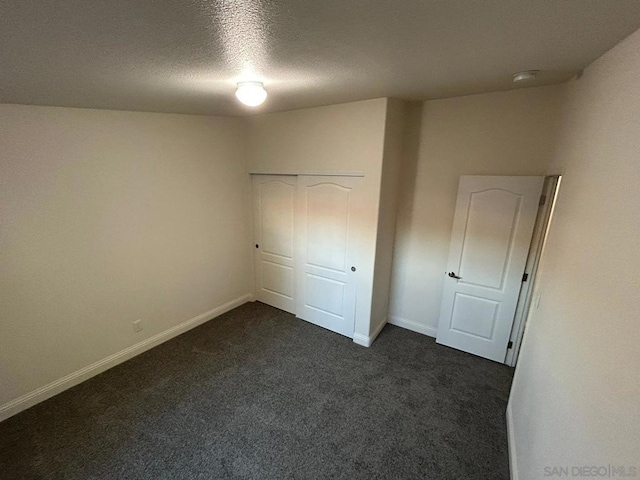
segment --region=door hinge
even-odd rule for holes
[[[510,341],[509,340],[507,348],[509,349],[513,348],[513,343],[514,342]]]
[[[522,278],[522,282],[526,282],[528,279],[529,274],[528,273],[524,273]]]
[[[541,206],[545,204],[546,202],[546,195],[541,195],[539,202],[540,207]]]

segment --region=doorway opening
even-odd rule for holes
[[[554,175],[545,177],[540,205],[537,216],[522,283],[507,352],[504,363],[515,368],[531,308],[539,299],[537,280],[538,268],[544,252],[555,208],[562,177],[561,175]]]

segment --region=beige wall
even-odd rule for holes
[[[543,175],[552,155],[562,86],[550,86],[424,102],[421,116],[413,115],[406,142],[400,193],[394,257],[391,302],[389,322],[423,333],[435,336],[439,313],[458,184],[459,175]]]
[[[361,172],[379,181],[382,155],[387,98],[386,98],[253,116],[246,119],[249,125],[248,154],[249,169],[253,172],[279,173],[284,172],[307,173],[330,172]]]
[[[583,77],[567,85],[568,93],[559,142],[550,170],[565,172],[539,279],[540,305],[532,311],[515,376],[509,407],[513,450],[518,480],[544,478],[544,466],[636,466],[636,475],[640,475],[640,347],[640,202],[637,197],[640,187],[640,32],[636,32],[585,70]]]
[[[60,108],[0,105],[0,249],[0,406],[14,399],[243,295],[251,291],[249,254],[250,226],[247,203],[249,186],[244,154],[243,124],[237,119]],[[145,330],[134,334],[131,323],[140,318]]]
[[[384,136],[383,159],[376,245],[376,256],[374,272],[373,296],[370,331],[369,335],[377,335],[386,322],[388,314],[397,211],[398,197],[400,185],[400,176],[405,143],[405,129],[411,104],[395,99],[389,99],[387,107]]]
[[[249,118],[248,160],[250,172],[271,173],[330,173],[359,172],[363,174],[362,191],[365,207],[359,220],[362,230],[359,236],[363,246],[358,267],[359,280],[357,294],[358,302],[355,331],[359,336],[368,337],[370,328],[372,294],[380,193],[387,99],[378,99],[366,101],[262,115]]]

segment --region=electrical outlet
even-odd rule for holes
[[[143,320],[139,319],[133,322],[133,331],[137,333],[142,331],[143,329],[142,321]]]

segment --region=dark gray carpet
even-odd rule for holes
[[[94,479],[333,478],[354,479],[395,478],[462,479],[507,479],[508,475],[505,411],[512,375],[510,368],[435,344],[433,339],[388,324],[370,349],[355,345],[351,340],[299,320],[276,309],[258,303],[244,305],[14,417],[0,424],[0,478]]]

